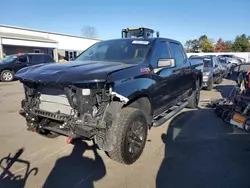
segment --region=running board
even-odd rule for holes
[[[157,127],[160,126],[175,115],[188,105],[188,102],[184,102],[184,103],[179,104],[181,103],[179,103],[175,106],[169,109],[169,110],[162,114],[156,117],[153,121],[153,127]]]

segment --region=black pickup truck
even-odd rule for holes
[[[70,142],[74,139],[78,138],[92,140],[114,160],[126,164],[133,164],[141,155],[146,144],[148,129],[159,126],[185,107],[196,108],[199,101],[203,64],[191,64],[180,42],[165,38],[129,39],[116,39],[98,42],[86,50],[71,62],[61,63],[41,64],[21,69],[15,76],[24,85],[25,99],[22,100],[20,114],[26,118],[28,129],[48,137],[54,137],[58,135],[64,135],[68,137],[67,141]]]

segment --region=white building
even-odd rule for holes
[[[57,61],[62,57],[64,57],[68,60],[75,57],[80,53],[95,43],[101,41],[97,39],[91,39],[84,37],[57,33],[42,31],[31,29],[16,27],[12,26],[0,25],[0,60],[6,55],[21,53],[46,53],[50,55]]]

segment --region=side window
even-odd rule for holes
[[[184,59],[182,47],[180,44],[172,42],[168,43],[170,44],[171,52],[172,57],[175,58],[176,64],[176,66],[180,66],[184,63]]]
[[[27,56],[22,56],[18,58],[17,61],[22,62],[20,63],[24,63],[28,62],[28,60]]]
[[[157,49],[156,48],[155,57],[159,58],[157,60],[161,58],[162,59],[170,58],[170,53],[166,42],[160,42]]]
[[[30,55],[30,57],[32,64],[38,64],[46,62],[45,61],[45,60],[44,56],[40,55]]]

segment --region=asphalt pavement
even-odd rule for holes
[[[135,164],[129,166],[125,166],[109,159],[104,152],[99,150],[90,142],[78,142],[74,145],[67,145],[65,137],[59,137],[55,139],[49,139],[26,130],[25,120],[17,113],[20,107],[20,102],[23,97],[23,87],[17,82],[11,83],[0,83],[0,180],[0,188],[36,188],[40,187],[49,188],[59,187],[96,188],[179,188],[187,187],[194,188],[207,188],[250,187],[249,175],[250,173],[250,138],[248,134],[240,130],[229,125],[224,124],[221,119],[215,116],[212,110],[205,108],[201,102],[198,110],[184,110],[160,127],[156,128],[152,128],[149,132],[147,143],[142,156]],[[201,91],[201,100],[208,99],[215,99],[228,95],[234,83],[225,79],[222,84],[215,87],[214,91]]]

